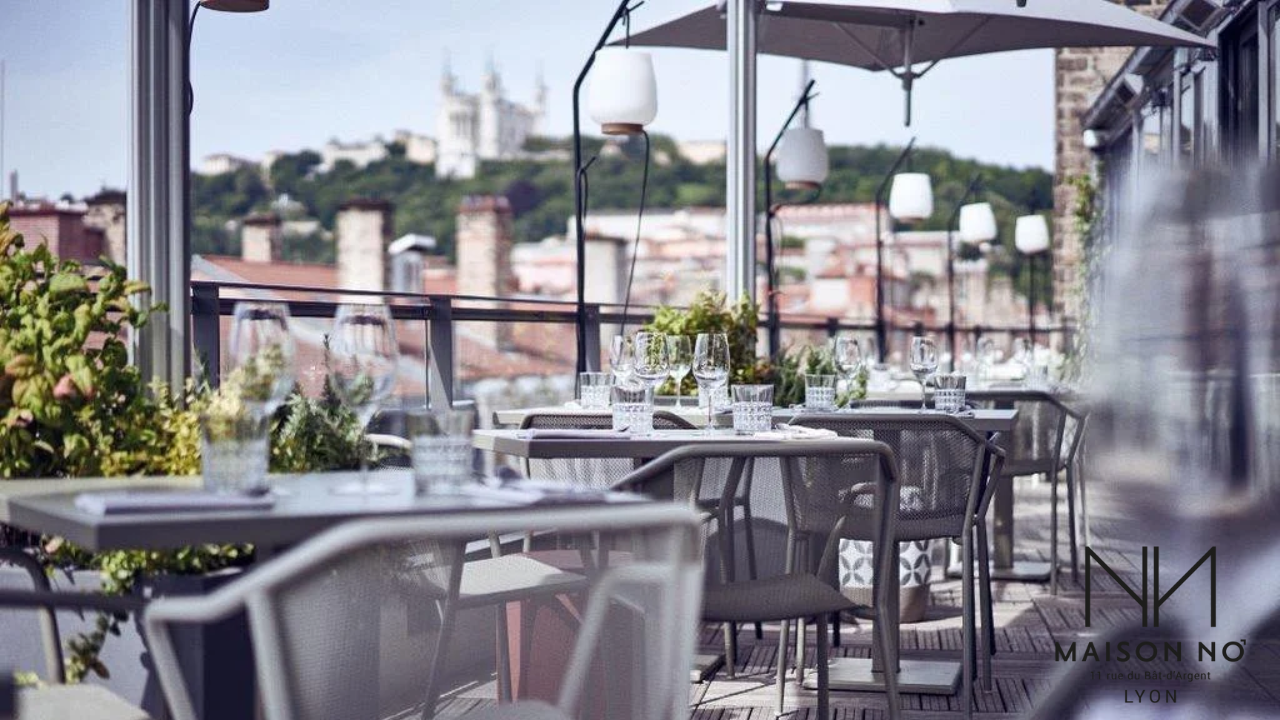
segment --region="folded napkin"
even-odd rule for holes
[[[828,439],[839,437],[837,432],[828,429],[814,428],[796,425],[780,424],[774,430],[755,434],[754,438],[769,440],[805,440]]]
[[[596,440],[623,440],[631,438],[628,433],[609,430],[573,429],[531,429],[522,431],[520,437],[528,439],[573,439]]]
[[[464,492],[470,496],[519,504],[594,503],[634,502],[644,499],[636,495],[549,481],[523,479],[506,482],[500,485],[486,484],[476,484],[467,487]]]
[[[100,516],[135,513],[178,512],[198,512],[224,510],[249,510],[270,509],[276,501],[270,494],[258,496],[223,494],[201,491],[123,491],[113,492],[81,493],[75,499],[76,508],[86,513]]]

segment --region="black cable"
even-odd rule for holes
[[[193,85],[190,78],[190,61],[195,22],[199,10],[201,6],[201,2],[195,2],[189,21],[187,41],[187,57],[188,67],[186,85],[187,115],[191,116],[194,106],[194,92]]]
[[[644,139],[644,165],[640,201],[637,219],[637,228],[636,235],[632,250],[632,255],[623,307],[622,318],[620,326],[620,334],[625,335],[633,283],[641,236],[643,216],[647,195],[647,186],[649,177],[651,146],[650,138],[646,131],[642,129],[640,133]]]

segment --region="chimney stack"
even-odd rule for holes
[[[277,261],[281,258],[282,242],[281,219],[274,213],[251,214],[244,219],[241,232],[241,249],[242,259],[247,262],[268,263]]]
[[[354,199],[346,202],[340,207],[336,222],[337,261],[340,288],[353,290],[384,291],[386,286],[386,269],[385,250],[390,241],[392,233],[392,204],[386,201],[374,199]]]
[[[110,259],[119,264],[125,264],[126,232],[126,194],[122,191],[105,189],[86,199],[87,210],[84,220],[85,226],[102,232],[104,240],[104,250]]]
[[[494,297],[505,297],[515,288],[511,264],[511,251],[513,240],[512,213],[508,198],[500,196],[470,196],[463,199],[457,216],[456,247],[458,271],[457,286],[459,294]],[[510,323],[476,323],[480,341],[496,349],[508,348],[511,338]]]

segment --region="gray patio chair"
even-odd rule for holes
[[[56,610],[96,610],[121,614],[139,612],[143,606],[142,600],[131,597],[109,597],[93,593],[71,592],[52,592],[42,570],[34,560],[14,548],[5,548],[3,561],[16,563],[30,572],[34,566],[33,591],[0,589],[0,608],[33,609],[40,615],[46,654],[46,684],[36,689],[15,690],[6,677],[0,683],[0,720],[61,720],[72,717],[87,720],[149,720],[146,713],[102,686],[87,684],[63,685],[62,653],[57,638]],[[8,676],[9,672],[18,668],[0,667],[0,675]],[[27,561],[15,558],[12,552],[25,557]]]
[[[532,478],[556,480],[594,488],[609,488],[641,465],[641,461],[624,458],[565,458],[523,459],[525,476]],[[606,412],[594,414],[541,412],[528,414],[521,423],[520,429],[594,429],[607,430],[612,428],[612,416]],[[748,576],[753,579],[759,576],[750,495],[753,466],[749,465],[744,469],[748,481],[742,485],[742,492],[731,498],[731,507],[741,513],[747,552]],[[654,410],[654,430],[695,430],[694,425],[673,412],[662,410]],[[714,514],[722,498],[702,498],[699,508]],[[727,533],[734,534],[735,527],[734,513],[728,516]],[[707,471],[714,474],[725,469],[716,467],[714,459]],[[757,638],[763,638],[762,629],[758,624],[755,629]],[[531,549],[531,538],[526,538],[525,551]]]
[[[463,715],[474,720],[566,720],[576,717],[586,701],[607,703],[606,717],[640,720],[668,720],[684,712],[688,668],[693,655],[701,590],[701,564],[696,545],[697,517],[682,507],[657,503],[646,505],[531,508],[457,514],[452,516],[360,521],[335,528],[283,554],[205,598],[163,598],[152,603],[145,614],[145,628],[163,690],[176,720],[195,720],[196,714],[179,666],[172,633],[179,626],[212,623],[245,611],[256,660],[256,676],[265,720],[309,720],[391,717],[409,713],[434,718],[444,682],[457,691],[480,688],[493,671],[477,672],[477,659],[463,656],[492,645],[493,635],[454,637],[460,618],[453,612],[465,569],[464,546],[470,539],[490,532],[515,533],[533,529],[582,534],[600,531],[629,552],[628,562],[601,568],[592,579],[580,627],[555,704],[530,701],[480,707]],[[610,664],[630,660],[628,673],[603,674],[596,656],[607,636]],[[416,681],[407,693],[392,686],[396,672]]]
[[[1056,596],[1059,589],[1058,536],[1058,490],[1059,476],[1065,473],[1066,481],[1071,569],[1073,582],[1078,582],[1079,561],[1076,501],[1077,486],[1082,484],[1077,460],[1087,423],[1087,414],[1070,407],[1053,394],[1042,392],[985,390],[968,393],[969,402],[978,407],[1014,409],[1018,411],[1018,421],[1014,433],[997,436],[994,442],[1006,450],[1007,457],[1000,482],[1011,482],[1014,477],[1044,474],[1051,483],[1050,562],[1050,592]]]
[[[897,546],[887,540],[894,536],[898,498],[896,459],[888,445],[870,441],[835,439],[830,440],[692,444],[673,451],[649,463],[620,482],[617,488],[672,496],[701,509],[701,498],[721,496],[720,508],[730,507],[728,499],[737,495],[748,463],[768,459],[780,462],[788,517],[787,562],[783,575],[735,582],[728,574],[732,547],[724,532],[719,533],[721,582],[707,587],[701,615],[705,621],[725,624],[726,668],[733,669],[737,659],[733,628],[739,623],[780,621],[781,625],[776,681],[778,714],[783,712],[789,621],[838,612],[856,606],[828,580],[834,575],[840,539],[871,537],[875,542],[875,578],[874,605],[877,655],[889,666],[897,667],[896,604],[884,579],[895,575]],[[827,673],[828,638],[825,623],[819,623],[817,638],[818,717],[830,718]],[[884,673],[890,718],[900,715],[896,673]],[[818,563],[806,563],[799,549],[813,542],[825,543]],[[710,461],[718,461],[727,471],[713,476],[705,471]]]
[[[964,644],[962,702],[967,717],[973,708],[971,695],[977,654],[973,567],[976,554],[979,575],[978,584],[984,626],[982,661],[984,690],[991,690],[990,657],[994,650],[994,625],[984,517],[990,500],[989,479],[999,474],[1005,452],[956,418],[944,415],[904,418],[901,413],[867,414],[824,414],[802,415],[794,420],[794,424],[831,430],[843,437],[861,438],[886,444],[898,459],[899,488],[904,497],[911,487],[914,501],[897,506],[897,523],[893,538],[897,542],[939,539],[958,539],[962,549],[962,592]],[[850,539],[873,540],[864,522],[855,524]],[[893,599],[898,598],[896,572],[890,581],[894,583]],[[896,550],[893,567],[898,567]]]

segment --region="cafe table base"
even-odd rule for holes
[[[1049,582],[1051,574],[1051,563],[1043,561],[1017,560],[1007,567],[999,567],[992,563],[990,569],[990,577],[992,581],[1004,581],[1045,583]],[[949,566],[947,573],[949,578],[959,578],[963,575],[961,566],[958,562]]]
[[[899,663],[898,682],[899,692],[932,695],[953,695],[959,684],[961,673],[961,664],[957,661],[939,661],[908,659],[901,659]],[[868,658],[833,658],[828,665],[828,680],[830,690],[878,692],[884,692],[883,673],[872,671],[872,660]],[[803,685],[807,689],[817,689],[816,673],[807,673]]]
[[[708,682],[725,664],[725,657],[722,653],[717,655],[709,654],[695,654],[689,681],[696,683]]]

